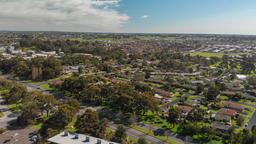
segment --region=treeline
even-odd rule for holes
[[[40,69],[38,73],[36,72],[35,71],[36,75],[41,75],[39,80],[42,79],[42,80],[54,78],[62,73],[62,66],[61,61],[53,57],[44,58],[42,57],[37,57],[33,58],[30,60],[25,60],[24,58],[17,56],[19,57],[14,57],[10,59],[1,59],[0,62],[0,68],[3,74],[12,74],[16,77],[19,77],[25,79],[31,79],[32,77],[32,72],[33,68],[37,68]]]
[[[137,86],[140,84],[130,83],[122,83],[124,82],[116,83],[110,83],[103,79],[99,77],[85,77],[73,76],[66,79],[60,88],[63,93],[68,97],[74,97],[80,101],[89,104],[100,105],[104,105],[109,107],[117,111],[120,111],[124,113],[131,113],[140,115],[143,114],[149,110],[153,111],[157,111],[157,103],[153,96],[153,93],[147,92],[151,88],[146,88],[142,86]]]

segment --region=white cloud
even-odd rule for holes
[[[5,30],[37,30],[72,31],[80,31],[103,32],[118,32],[122,31],[123,24],[129,21],[129,16],[125,14],[118,12],[115,8],[119,6],[120,0],[0,0],[0,29]]]
[[[150,17],[149,15],[145,15],[141,16],[142,19],[146,19]]]

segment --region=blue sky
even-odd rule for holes
[[[126,31],[131,32],[165,32],[169,33],[173,32],[190,33],[229,33],[256,34],[256,0],[122,0],[118,9],[120,11],[127,14],[130,18],[128,23],[124,27]],[[140,18],[144,15],[147,15],[147,18]]]
[[[0,30],[10,30],[53,31],[98,32],[119,32],[168,33],[207,33],[230,34],[251,34],[256,35],[256,0],[0,0]]]

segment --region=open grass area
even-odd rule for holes
[[[1,111],[0,114],[0,118],[4,116],[4,115]]]
[[[19,103],[17,104],[10,104],[6,106],[12,111],[15,112],[19,112],[22,110],[20,108],[21,104]]]
[[[132,128],[143,133],[147,135],[149,135],[156,138],[157,139],[159,139],[161,141],[166,142],[170,144],[182,144],[180,142],[170,138],[169,136],[167,139],[167,136],[155,136],[153,133],[153,132],[143,128],[136,125],[134,125],[130,127]]]
[[[218,98],[221,100],[229,100],[229,97],[222,95],[221,94]]]
[[[166,120],[162,118],[156,114],[155,114],[151,112],[148,112],[145,114],[146,115],[142,117],[143,122],[146,123],[150,122],[153,125],[158,128],[167,128],[171,130],[172,132],[177,133],[177,129],[179,125],[174,125],[174,126],[171,124]]]
[[[49,84],[44,84],[40,85],[41,88],[47,90],[53,90],[53,88],[51,88]]]
[[[209,57],[215,57],[222,58],[224,54],[225,53],[220,53],[206,52],[194,52],[189,54],[192,56],[196,56]],[[230,53],[226,55],[232,56],[239,55],[238,53],[237,53]]]
[[[30,80],[28,80],[24,82],[35,85],[40,85],[41,82],[37,82]]]
[[[188,100],[196,99],[197,98],[201,98],[201,96],[196,95],[192,95],[188,97]]]
[[[41,128],[43,124],[41,123],[37,123],[39,124],[31,125],[32,128],[41,129]]]

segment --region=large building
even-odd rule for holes
[[[47,140],[50,142],[56,144],[119,144],[117,143],[111,142],[109,141],[94,137],[82,134],[71,133],[67,132],[63,132]]]

